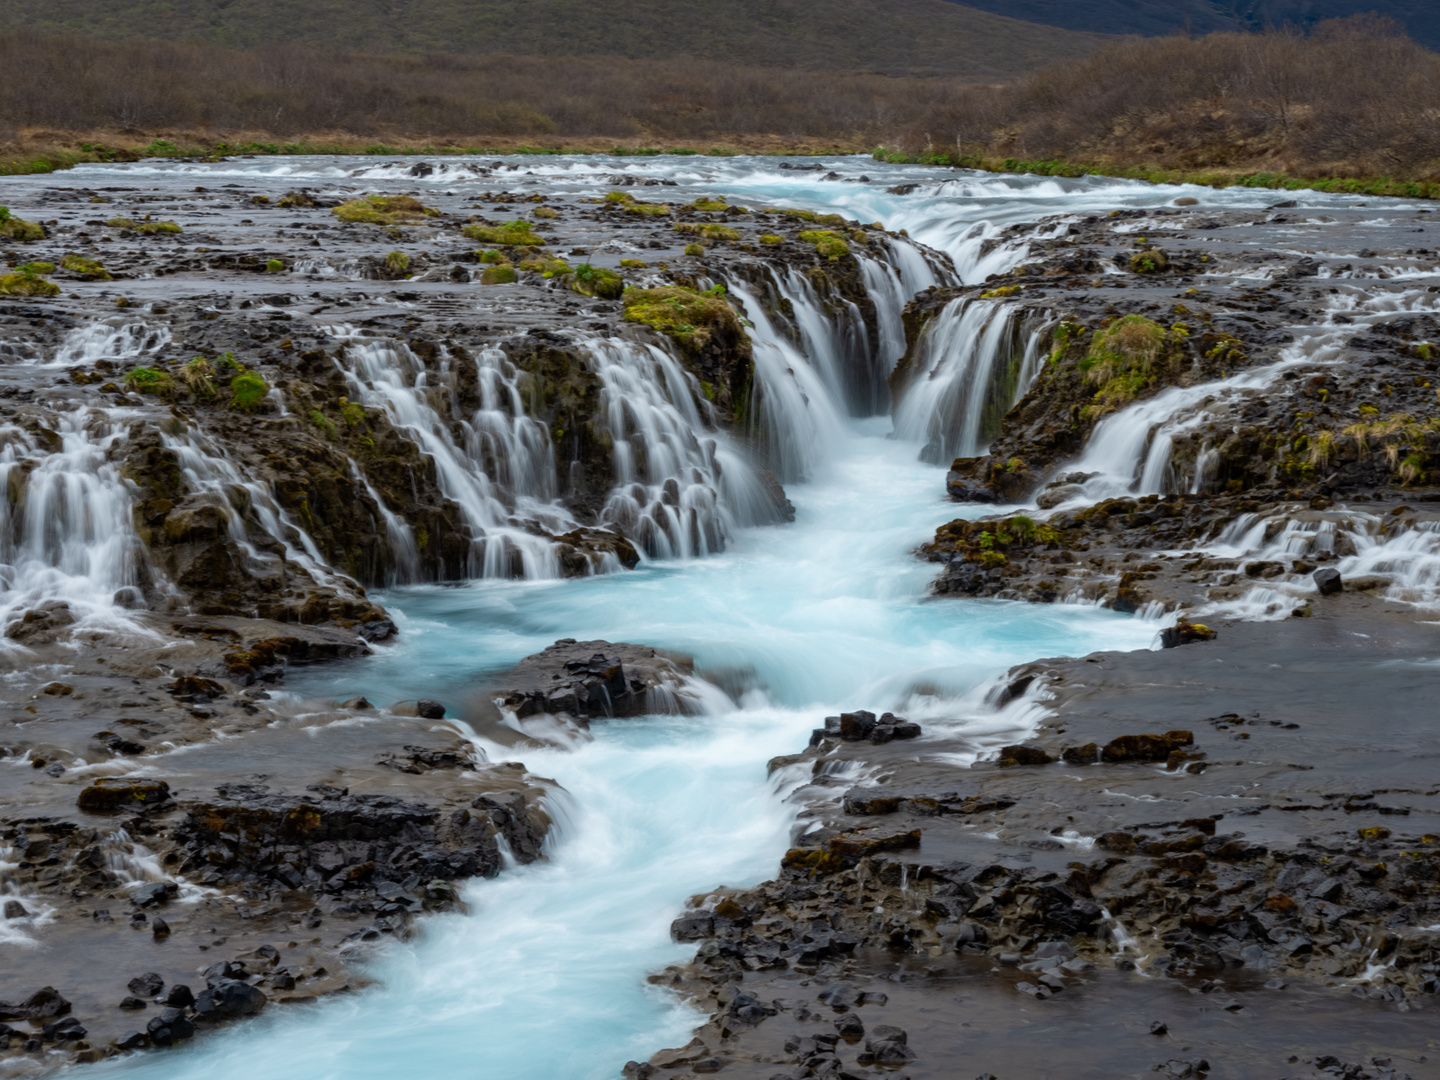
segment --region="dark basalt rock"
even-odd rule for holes
[[[1312,575],[1321,596],[1327,596],[1339,594],[1343,591],[1343,582],[1340,572],[1333,568],[1327,567],[1316,570]]]
[[[92,813],[106,813],[124,809],[135,810],[159,806],[170,798],[169,785],[164,781],[144,779],[101,778],[81,791],[77,798],[77,805],[81,810]]]
[[[72,1005],[52,987],[44,987],[20,1002],[0,1002],[0,1019],[9,1020],[49,1020],[69,1013]]]
[[[499,677],[485,694],[520,719],[539,714],[566,714],[582,724],[595,717],[626,717],[646,714],[685,712],[685,698],[678,693],[694,670],[689,660],[644,646],[563,639],[541,652],[524,659],[511,671]]]

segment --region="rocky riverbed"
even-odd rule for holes
[[[967,699],[925,670],[812,721],[813,735],[770,763],[800,818],[774,880],[695,895],[672,929],[697,955],[652,977],[711,1015],[688,1046],[624,1066],[629,1076],[874,1076],[1436,1076],[1423,1013],[1440,984],[1426,688],[1434,657],[1437,311],[1425,209],[1355,200],[1244,208],[1150,199],[1149,208],[1001,211],[956,234],[976,193],[939,169],[914,187],[859,172],[785,167],[806,209],[673,168],[544,173],[510,161],[406,162],[292,178],[234,168],[139,183],[117,168],[15,182],[4,195],[19,220],[2,250],[28,295],[0,299],[6,727],[0,728],[1,1062],[21,1072],[183,1042],[219,1023],[372,984],[375,956],[462,902],[464,881],[547,859],[564,791],[520,759],[584,747],[613,721],[706,715],[766,695],[763,658],[732,647],[692,661],[676,613],[637,592],[627,645],[597,638],[578,607],[572,633],[510,667],[475,655],[464,678],[402,700],[361,695],[367,665],[434,629],[386,607],[389,588],[481,579],[592,581],[714,561],[754,528],[787,527],[846,419],[893,412],[897,437],[949,472],[914,556],[938,565],[931,605],[1083,602],[1152,620],[1170,648],[1029,662]],[[330,668],[355,679],[352,692],[319,697],[286,688]]]

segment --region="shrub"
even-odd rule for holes
[[[198,398],[213,398],[216,392],[213,382],[214,368],[204,356],[196,356],[181,368],[181,377],[189,391]]]
[[[269,391],[269,387],[264,378],[255,373],[247,371],[237,375],[231,380],[230,386],[232,393],[231,408],[245,412],[251,412],[260,406]]]

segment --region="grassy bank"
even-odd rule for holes
[[[950,153],[913,155],[878,147],[871,152],[875,160],[895,164],[928,164],[992,172],[1077,178],[1094,175],[1162,184],[1188,184],[1215,188],[1244,187],[1277,190],[1314,190],[1333,193],[1424,199],[1440,199],[1440,180],[1363,176],[1308,176],[1256,168],[1167,169],[1162,167],[1096,163],[1083,164],[1061,160],[1031,160]]]

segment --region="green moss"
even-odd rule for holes
[[[702,292],[679,286],[667,286],[651,289],[627,289],[623,295],[624,320],[640,323],[687,343],[693,335],[704,328],[735,320],[735,314],[723,297],[723,292]]]
[[[575,267],[571,288],[582,295],[611,300],[620,298],[625,289],[622,277],[614,271],[584,263]]]
[[[688,256],[700,257],[704,255],[706,250],[703,244],[697,243],[693,243],[686,246],[683,253]]]
[[[313,199],[308,193],[301,191],[293,191],[286,194],[279,199],[276,205],[283,208],[305,207],[310,208],[316,205]]]
[[[480,282],[485,285],[512,284],[516,282],[518,277],[514,267],[507,264],[488,267],[481,275]]]
[[[414,223],[423,220],[427,217],[439,216],[440,211],[427,207],[414,197],[401,195],[397,196],[371,196],[346,202],[332,209],[332,214],[344,222],[366,223],[389,226]]]
[[[544,243],[543,238],[533,232],[529,223],[519,219],[497,226],[468,225],[462,231],[464,236],[481,243],[488,243],[503,246],[540,246]]]
[[[538,220],[544,220],[555,219],[559,217],[559,212],[552,208],[543,206],[538,206],[532,213],[532,217]]]
[[[674,224],[673,228],[679,232],[699,236],[708,240],[736,241],[740,239],[740,233],[735,228],[716,223],[698,223],[682,222]]]
[[[649,264],[641,260],[630,258],[624,258],[619,261],[619,265],[623,268],[629,268],[636,269],[647,268]]]
[[[765,234],[758,237],[759,243],[767,245],[780,245],[785,243],[785,239],[780,236],[772,234]]]
[[[235,376],[231,381],[232,398],[230,407],[239,411],[250,412],[259,407],[269,391],[269,387],[263,377],[252,372],[245,372]]]
[[[477,254],[478,259],[481,264],[502,264],[507,262],[506,257],[500,252],[496,250],[488,250]]]
[[[321,431],[332,441],[336,439],[338,434],[335,424],[330,420],[318,409],[310,409],[307,415],[310,423]]]
[[[632,202],[623,205],[624,212],[643,216],[667,216],[672,212],[672,208],[667,204]]]
[[[693,211],[706,212],[721,212],[730,208],[725,198],[708,198],[702,197],[689,204],[686,208]]]
[[[52,273],[56,270],[55,264],[44,261],[32,261],[20,265],[16,268],[20,273],[28,275],[40,275]]]
[[[272,273],[277,273],[284,270],[284,262],[279,259],[269,259],[266,264],[266,271]]]
[[[409,256],[399,251],[392,251],[386,255],[384,262],[385,267],[389,272],[398,274],[407,272],[412,264]]]
[[[133,225],[134,231],[143,235],[172,234],[180,234],[183,230],[179,225],[173,222],[163,221],[145,221]]]
[[[1013,296],[1018,294],[1023,290],[1020,285],[1011,285],[1007,286],[1002,286],[982,292],[978,298],[982,299],[1003,298]]]
[[[1154,381],[1154,367],[1166,346],[1166,331],[1163,326],[1145,317],[1132,314],[1116,320],[1108,327],[1095,333],[1086,356],[1077,364],[1088,382],[1100,384],[1093,403],[1083,409],[1086,419],[1093,420],[1132,401]]]
[[[631,203],[635,201],[633,196],[627,193],[611,191],[604,196],[603,201],[607,203]]]
[[[68,253],[61,260],[61,267],[66,270],[92,280],[111,280],[111,276],[99,261],[85,257],[75,253]]]
[[[22,267],[19,272],[0,276],[0,295],[37,297],[58,295],[61,290],[58,286],[35,273],[26,273]]]
[[[834,260],[851,254],[848,242],[841,236],[833,231],[825,230],[806,230],[799,233],[799,239],[803,242],[815,245],[817,254],[827,259]]]
[[[168,373],[147,367],[139,367],[131,370],[125,377],[123,383],[126,389],[145,394],[153,394],[159,396],[168,396],[173,392],[174,386],[173,379]]]
[[[1169,268],[1168,258],[1164,252],[1157,248],[1152,248],[1137,253],[1131,257],[1130,266],[1132,272],[1139,274],[1160,273]]]
[[[365,426],[367,417],[364,407],[358,403],[349,401],[348,398],[342,397],[339,401],[342,417],[346,425],[351,428]]]

